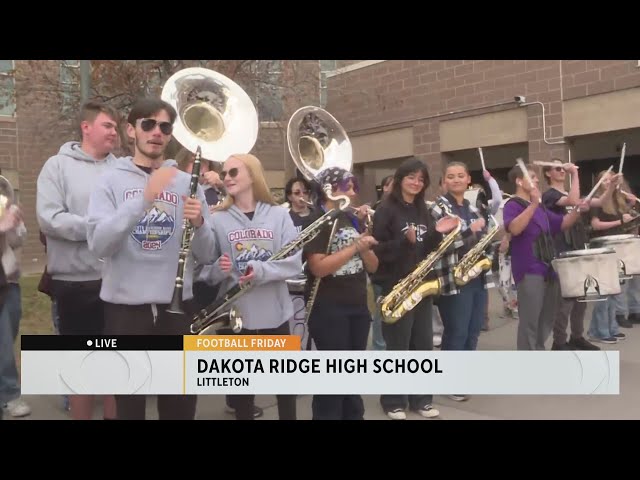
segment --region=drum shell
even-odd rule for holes
[[[597,248],[610,248],[615,250],[617,256],[624,264],[624,270],[627,275],[640,275],[640,236],[632,235],[615,235],[592,238],[589,244]]]
[[[560,257],[553,260],[552,264],[559,277],[562,298],[582,298],[593,292],[585,286],[590,275],[597,283],[599,296],[616,295],[621,293],[621,289],[617,255],[613,250],[608,249],[595,249],[564,252]]]

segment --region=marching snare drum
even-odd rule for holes
[[[595,249],[576,250],[563,252],[551,262],[559,278],[562,297],[575,299],[582,302],[597,301],[605,300],[607,296],[619,294],[621,290],[618,265],[618,258],[615,251],[611,248],[593,248]]]
[[[615,250],[617,256],[621,263],[619,270],[621,271],[620,276],[623,279],[628,279],[633,275],[640,275],[640,236],[631,234],[624,234],[620,235],[614,235],[598,237],[591,239],[590,243],[593,247],[600,248],[610,248]]]

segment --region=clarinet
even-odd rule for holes
[[[184,282],[184,275],[185,267],[195,229],[189,219],[183,219],[183,233],[178,263],[177,274],[175,282],[173,297],[170,305],[166,311],[172,314],[184,314],[182,307],[183,290]],[[197,147],[192,169],[190,185],[190,198],[196,198],[199,181],[201,160],[201,148]]]

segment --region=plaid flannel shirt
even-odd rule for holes
[[[434,267],[434,271],[440,280],[442,287],[441,295],[454,295],[460,293],[460,287],[456,285],[453,273],[453,268],[460,261],[459,249],[465,246],[469,248],[476,244],[478,240],[465,220],[461,218],[462,226],[457,238],[454,242],[446,251],[443,257],[438,261]],[[446,215],[441,206],[443,203],[449,211],[453,211],[451,200],[446,196],[441,196],[430,206],[429,210],[436,222]],[[480,275],[485,289],[487,289],[495,287],[493,271],[490,269]],[[464,203],[469,209],[473,218],[478,219],[485,218],[475,205],[471,205],[465,198]],[[484,251],[490,261],[493,261],[494,250],[490,248]],[[487,234],[487,226],[482,230],[483,234]]]

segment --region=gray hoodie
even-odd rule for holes
[[[103,161],[98,161],[81,150],[79,142],[68,142],[62,145],[57,155],[50,157],[44,165],[37,179],[37,193],[36,210],[39,226],[47,241],[48,272],[54,279],[74,281],[100,280],[102,264],[96,256],[88,251],[86,214],[91,192],[95,189],[100,177],[118,161],[114,155],[110,154]]]
[[[200,272],[198,280],[213,284],[220,283],[219,297],[223,295],[232,287],[236,285],[241,274],[250,265],[256,274],[252,281],[253,287],[235,303],[243,320],[243,327],[252,330],[278,327],[293,315],[293,305],[286,282],[287,279],[296,278],[302,271],[301,251],[285,259],[267,262],[269,258],[280,250],[283,246],[297,237],[296,229],[287,210],[281,207],[258,202],[252,221],[234,205],[227,210],[213,213],[211,217],[213,229],[216,237],[216,259],[225,253],[232,259],[232,271],[226,275],[220,268],[217,260],[211,265],[205,265]]]
[[[143,192],[150,175],[134,164],[131,157],[123,157],[109,174],[104,177],[91,195],[88,212],[88,241],[90,250],[97,256],[104,259],[102,288],[100,296],[106,302],[125,305],[170,304],[173,295],[183,232],[184,197],[189,195],[191,176],[180,170],[165,191],[153,202],[145,201]],[[210,218],[202,187],[198,185],[197,196],[201,201],[204,224],[195,230],[184,274],[183,300],[192,299],[193,268],[196,263],[209,263],[215,260],[215,239],[211,229]],[[174,160],[166,160],[164,166],[177,166]]]

